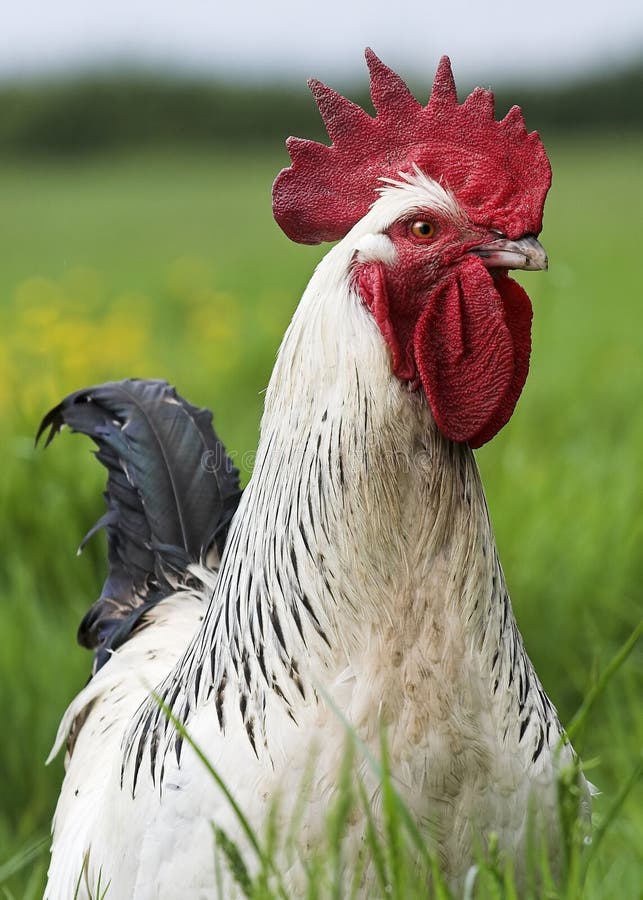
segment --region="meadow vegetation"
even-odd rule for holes
[[[67,392],[97,382],[131,376],[167,378],[192,402],[212,407],[219,431],[247,477],[251,469],[265,387],[280,339],[313,267],[324,250],[290,245],[271,220],[269,188],[286,154],[185,150],[83,158],[0,161],[0,335],[0,439],[2,443],[0,591],[0,772],[0,892],[15,898],[40,896],[46,867],[46,837],[62,773],[62,759],[43,767],[63,709],[87,678],[90,656],[74,644],[77,623],[100,590],[105,569],[103,536],[94,539],[79,559],[74,548],[102,510],[103,473],[91,457],[86,439],[64,435],[46,452],[32,444],[40,417]],[[535,314],[532,371],[514,417],[502,434],[478,453],[495,530],[519,625],[541,680],[565,723],[569,722],[616,651],[633,631],[641,615],[643,499],[643,334],[640,289],[641,140],[633,137],[618,144],[601,139],[559,140],[550,146],[555,177],[542,238],[550,256],[550,273],[519,276],[532,298]],[[639,898],[643,874],[643,808],[632,785],[643,748],[641,656],[636,649],[606,686],[574,740],[598,789],[594,818],[609,825],[588,869],[585,898]],[[492,879],[489,896],[510,897],[509,889]],[[627,787],[627,796],[612,816],[612,804]],[[571,882],[568,897],[581,896]]]

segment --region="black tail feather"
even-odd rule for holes
[[[96,669],[140,624],[145,612],[173,590],[185,577],[187,566],[204,558],[214,547],[221,555],[229,524],[240,499],[239,474],[213,429],[211,412],[188,404],[166,381],[132,379],[100,385],[70,394],[43,418],[36,440],[49,428],[45,447],[65,425],[92,438],[98,447],[96,456],[109,472],[104,497],[109,508],[82,540],[80,550],[101,527],[107,531],[109,571],[100,596],[82,620],[78,633],[79,643],[96,651]]]

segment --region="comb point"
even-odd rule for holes
[[[457,105],[457,93],[452,69],[450,59],[447,55],[443,55],[440,59],[433,84],[430,100],[430,102],[439,102],[444,105]]]
[[[527,135],[526,127],[523,115],[521,110],[518,106],[514,105],[509,110],[503,119],[501,120],[501,124],[508,129],[519,135]]]
[[[368,47],[365,54],[370,75],[370,88],[371,98],[377,114],[383,117],[399,116],[416,111],[420,105],[403,80],[399,75],[383,63],[371,49]]]
[[[348,134],[358,132],[366,126],[370,118],[361,108],[334,90],[321,82],[311,78],[309,84],[328,134],[333,142]]]
[[[495,118],[495,101],[494,94],[489,90],[477,86],[466,99],[463,104],[463,108],[470,112],[474,112],[481,115],[485,115],[492,120]]]

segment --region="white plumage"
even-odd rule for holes
[[[392,376],[381,334],[349,282],[354,253],[391,253],[381,232],[408,210],[455,202],[424,176],[387,188],[369,213],[318,267],[284,340],[268,391],[255,472],[233,520],[219,574],[202,570],[202,592],[180,592],[152,609],[149,625],[118,649],[71,705],[61,725],[57,748],[79,716],[86,717],[77,734],[56,814],[48,900],[69,899],[84,865],[82,897],[90,897],[100,878],[113,898],[215,897],[211,821],[244,844],[234,812],[188,745],[177,763],[175,733],[148,695],[151,688],[160,693],[216,768],[251,821],[260,827],[275,797],[282,795],[284,824],[315,759],[301,830],[303,845],[320,843],[345,744],[345,728],[334,705],[376,756],[382,723],[386,726],[397,787],[420,823],[429,828],[448,877],[458,887],[472,862],[476,837],[496,831],[501,849],[521,859],[530,802],[549,829],[556,829],[555,751],[562,732],[526,654],[511,610],[472,451],[441,438],[422,393],[412,393]],[[286,875],[296,897],[302,870],[294,865]],[[362,759],[360,771],[376,796],[374,776]],[[358,843],[364,822],[356,821],[353,840]]]
[[[470,867],[493,833],[521,882],[529,834],[544,845],[555,870],[559,836],[557,771],[575,758],[527,656],[513,615],[469,438],[443,433],[465,426],[475,447],[495,433],[511,413],[527,372],[530,316],[519,289],[498,273],[505,267],[544,268],[547,257],[529,230],[510,241],[493,222],[478,223],[457,195],[414,163],[395,178],[380,178],[375,203],[318,266],[287,331],[268,387],[255,470],[230,524],[222,558],[210,551],[208,564],[188,566],[195,540],[181,519],[180,539],[157,537],[150,466],[127,443],[135,422],[127,413],[132,381],[95,389],[106,406],[98,410],[91,389],[72,395],[44,419],[54,432],[65,422],[95,438],[109,472],[110,577],[82,632],[100,652],[94,676],[63,717],[54,752],[70,737],[66,774],[55,816],[47,900],[94,897],[109,884],[108,900],[193,900],[217,897],[212,825],[249,852],[237,815],[221,789],[163,711],[168,709],[206,755],[259,835],[275,807],[278,834],[288,833],[297,806],[297,857],[283,850],[276,861],[292,897],[304,896],[306,852],[322,845],[347,745],[347,722],[361,744],[353,762],[380,825],[380,784],[367,756],[378,757],[384,728],[394,783],[455,891],[461,891]],[[174,456],[199,460],[200,446],[221,449],[205,415],[155,382],[135,389],[176,438],[175,414],[187,423]],[[483,330],[474,343],[480,377],[488,378],[484,417],[462,392],[449,393],[420,340],[451,341],[439,357],[453,378],[459,377],[454,347],[468,347],[472,325]],[[542,205],[548,165],[540,156],[540,186],[514,216],[516,181],[488,187],[511,223],[536,220],[530,204]],[[220,547],[236,492],[230,477],[203,523],[202,548]],[[369,56],[379,106],[392,98],[416,115],[400,80]],[[187,551],[172,555],[169,571],[182,570],[190,585],[170,594],[159,563],[172,540]],[[364,839],[365,814],[352,817],[343,862],[354,867]],[[437,111],[457,108],[450,72],[441,68]],[[541,152],[512,112],[505,127],[510,141]],[[333,116],[337,95],[315,87],[331,133],[343,134]],[[127,580],[132,565],[154,549],[153,572]],[[425,310],[448,315],[451,331],[426,328]],[[361,896],[372,897],[374,873],[366,866]],[[233,877],[225,870],[222,896],[237,896]],[[366,121],[351,107],[344,107],[345,124]],[[465,413],[450,416],[450,396],[460,397]],[[299,219],[282,205],[280,214],[295,232]],[[473,105],[487,110],[487,100],[477,93]],[[108,405],[116,387],[118,415]],[[431,394],[440,406],[434,418]]]

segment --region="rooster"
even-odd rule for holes
[[[79,640],[96,651],[93,676],[65,713],[52,755],[67,741],[66,773],[54,820],[47,900],[90,897],[109,884],[108,898],[203,898],[216,896],[212,824],[243,849],[247,839],[231,804],[194,749],[196,742],[259,834],[275,808],[283,828],[305,790],[298,828],[303,848],[321,844],[345,755],[348,724],[365,749],[377,757],[384,728],[395,787],[423,832],[453,890],[462,891],[468,870],[492,833],[520,879],[533,823],[555,864],[559,825],[556,775],[575,758],[523,646],[500,565],[473,450],[491,439],[510,419],[528,373],[532,311],[528,296],[506,271],[547,269],[547,257],[538,239],[551,170],[539,135],[527,132],[518,107],[496,122],[491,92],[477,88],[459,105],[449,61],[441,59],[427,106],[420,105],[399,76],[367,50],[375,118],[318,81],[309,82],[332,143],[290,138],[291,165],[278,175],[273,190],[274,217],[289,238],[302,243],[337,242],[316,269],[282,342],[266,395],[256,467],[244,493],[206,412],[191,406],[163,382],[125,381],[71,394],[42,421],[50,439],[65,424],[92,437],[108,473],[106,526],[110,567],[104,590],[80,626]],[[355,761],[379,822],[380,798],[376,776],[361,757]],[[305,865],[283,864],[283,879],[295,896],[302,895]],[[348,840],[356,857],[367,823],[356,814]],[[231,873],[222,874],[224,896],[236,896]],[[373,887],[365,870],[363,896]]]

